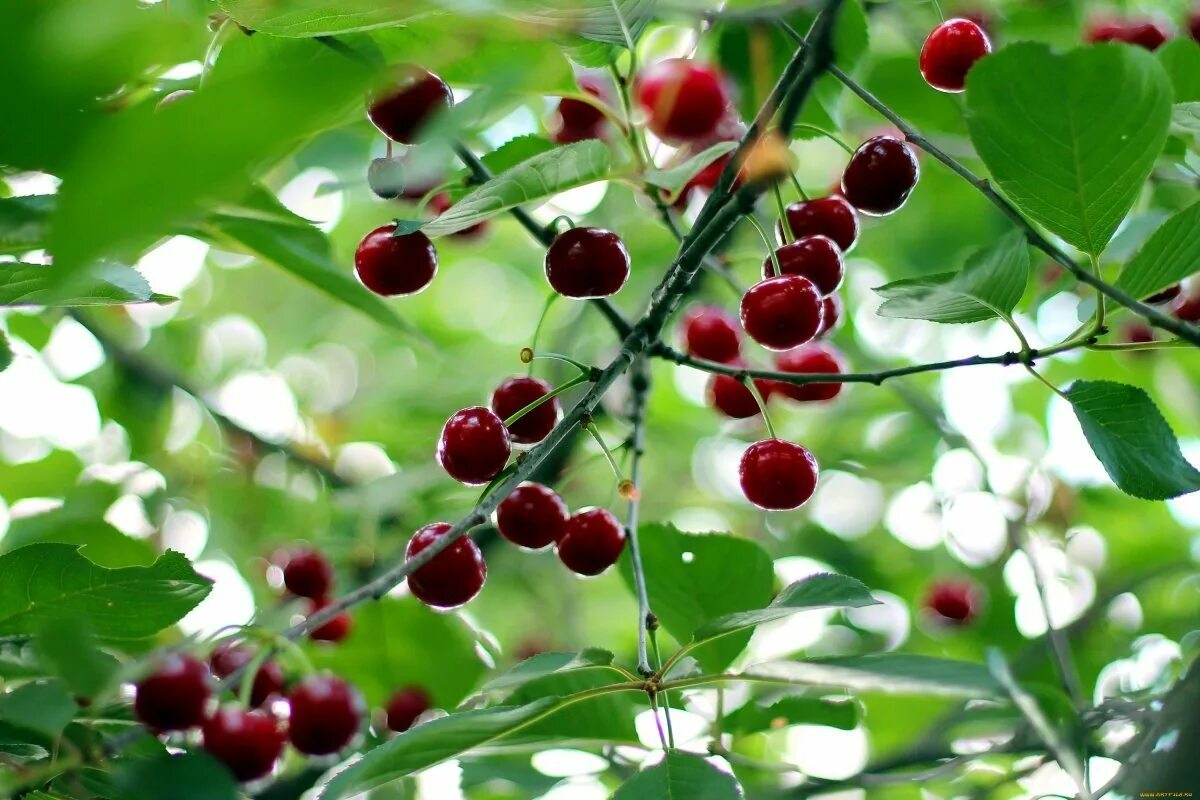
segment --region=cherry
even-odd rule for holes
[[[396,691],[387,702],[386,709],[386,724],[389,729],[396,732],[403,732],[411,728],[418,717],[432,707],[432,702],[429,696],[421,687],[414,685],[408,685]]]
[[[822,299],[815,285],[808,278],[797,275],[783,275],[765,279],[751,287],[741,299],[741,323],[747,333],[762,346],[775,350],[787,350],[810,341],[820,329],[822,321]]]
[[[468,241],[476,240],[485,235],[489,227],[489,220],[483,220],[450,235],[455,238]],[[440,215],[448,210],[453,205],[447,192],[441,192],[430,199],[427,208],[436,215]]]
[[[1159,305],[1174,301],[1182,292],[1182,285],[1177,283],[1159,292],[1147,297],[1144,302],[1151,304]]]
[[[202,727],[202,742],[204,749],[225,765],[239,782],[247,782],[263,777],[271,772],[285,745],[285,734],[278,720],[264,711],[249,711],[233,706],[228,706],[218,710]]]
[[[925,80],[931,87],[944,92],[954,93],[963,91],[967,74],[976,62],[992,51],[991,43],[986,33],[980,25],[970,19],[955,18],[946,21],[934,28],[925,41],[920,54],[920,70]]]
[[[211,692],[211,683],[208,668],[204,663],[190,656],[179,654],[171,654],[164,657],[153,672],[141,680],[136,686],[134,709],[138,719],[151,728],[163,731],[186,730],[203,722]]]
[[[1139,46],[1150,51],[1156,50],[1168,40],[1169,34],[1159,25],[1151,21],[1129,22],[1125,27],[1124,34],[1121,40],[1131,44]]]
[[[439,76],[415,65],[407,64],[396,68],[396,81],[388,91],[373,97],[367,111],[368,117],[375,126],[391,140],[405,144],[413,144],[420,140],[421,130],[436,113],[449,110],[453,103],[453,96],[449,87]]]
[[[630,258],[622,240],[613,232],[598,228],[579,227],[567,230],[557,236],[548,249],[545,258],[545,272],[550,285],[562,296],[580,299],[606,297],[615,294],[626,282],[630,269]]]
[[[816,337],[825,337],[839,327],[842,319],[843,311],[843,305],[840,295],[832,294],[825,297],[822,302],[822,324]]]
[[[1152,342],[1156,339],[1153,329],[1149,326],[1140,322],[1132,322],[1123,327],[1122,336],[1123,342],[1141,344]]]
[[[1172,308],[1171,313],[1178,319],[1182,321],[1194,323],[1200,323],[1200,291],[1196,291],[1194,286],[1191,294],[1181,296],[1177,298]]]
[[[533,550],[541,549],[560,539],[566,528],[570,515],[568,508],[559,495],[547,487],[536,483],[524,482],[499,504],[496,513],[496,526],[502,536],[516,545]]]
[[[419,231],[399,236],[393,235],[396,228],[395,224],[386,224],[375,229],[366,235],[360,243],[355,253],[355,271],[360,281],[371,291],[383,296],[411,295],[423,290],[431,283],[437,272],[437,254],[433,244],[425,234]]]
[[[780,371],[792,373],[819,373],[840,374],[845,371],[845,364],[839,353],[833,347],[823,344],[812,343],[780,354],[776,358],[776,365]],[[832,400],[841,392],[842,383],[812,383],[801,385],[780,382],[777,391],[791,399],[800,402],[820,402]]]
[[[554,389],[546,382],[538,378],[520,376],[507,379],[494,390],[490,399],[490,406],[496,416],[502,420],[507,419],[533,402],[549,394]],[[512,441],[519,444],[534,444],[544,439],[558,422],[560,415],[560,408],[557,398],[551,398],[527,413],[507,428]]]
[[[405,187],[405,172],[399,161],[391,158],[374,158],[368,167],[367,176],[368,184],[373,193],[384,199],[394,199],[404,193]]]
[[[1200,43],[1200,8],[1192,13],[1189,19],[1188,27],[1191,38],[1192,38]]]
[[[289,553],[283,570],[284,584],[288,591],[297,596],[316,600],[328,596],[333,584],[333,567],[325,556],[317,550],[309,548],[302,548]]]
[[[288,736],[293,746],[301,753],[318,756],[329,755],[340,751],[349,745],[361,728],[366,712],[365,702],[357,690],[340,678],[324,674],[308,677],[297,684],[288,695],[290,711]]]
[[[408,581],[413,595],[428,605],[440,608],[453,608],[465,604],[476,596],[484,584],[487,572],[486,564],[478,545],[467,536],[463,536],[440,552],[431,560],[410,575]],[[452,529],[450,523],[438,522],[424,526],[415,533],[407,545],[406,559],[412,559]]]
[[[637,77],[634,88],[637,101],[647,115],[649,129],[666,142],[677,143],[698,139],[711,133],[725,116],[728,102],[722,76],[712,67],[681,58],[662,60],[644,69]]]
[[[437,448],[437,459],[450,476],[467,485],[481,485],[489,482],[504,469],[511,451],[509,434],[501,419],[491,410],[481,407],[471,407],[457,412],[450,417],[443,427]]]
[[[350,615],[346,610],[338,613],[324,623],[309,631],[308,635],[311,640],[337,643],[346,638],[352,630],[353,623]],[[328,598],[322,598],[313,601],[310,608],[309,615],[310,616],[322,610],[333,601]]]
[[[1125,33],[1125,25],[1119,20],[1105,17],[1093,20],[1088,26],[1085,32],[1085,41],[1092,43],[1115,41],[1122,41]]]
[[[686,313],[682,324],[684,345],[687,352],[692,356],[720,363],[727,363],[736,360],[740,354],[741,340],[738,322],[734,316],[718,306],[695,306]]]
[[[717,410],[732,419],[746,419],[759,414],[761,410],[753,395],[743,382],[731,376],[723,374],[714,374],[709,381],[707,389],[708,402]],[[755,385],[765,401],[775,390],[773,381],[755,380]],[[731,363],[737,366],[745,366],[744,362],[739,359]]]
[[[797,444],[775,438],[755,442],[744,453],[739,466],[740,483],[744,494],[749,501],[760,508],[768,510],[785,510],[798,508],[808,500],[814,492],[818,476],[818,466],[816,460],[807,449]]]
[[[967,580],[957,579],[944,579],[936,582],[931,586],[924,602],[925,607],[934,612],[943,622],[959,625],[966,625],[978,615],[979,601],[978,594],[973,584]]]
[[[860,212],[878,216],[891,214],[903,206],[916,183],[919,175],[917,159],[907,143],[891,136],[878,136],[864,142],[854,153],[842,176],[842,191],[846,200]]]
[[[552,131],[552,139],[559,144],[567,144],[590,139],[605,139],[607,131],[607,120],[603,111],[593,104],[574,98],[562,98],[559,102],[551,125]],[[604,85],[596,78],[584,75],[578,82],[581,89],[586,93],[602,101],[604,100]]]
[[[699,191],[711,192],[715,187],[721,175],[732,156],[724,155],[709,164],[689,179],[677,196],[674,206],[681,209],[686,207],[692,195]],[[732,188],[737,189],[742,181],[740,173],[733,182]]]
[[[816,234],[801,237],[777,250],[775,254],[782,275],[800,275],[811,280],[823,297],[837,291],[842,282],[844,273],[842,253],[834,241],[827,236]],[[763,265],[764,278],[774,275],[774,262],[769,255]]]
[[[247,646],[227,641],[218,645],[210,655],[209,662],[213,674],[222,679],[251,663],[254,657],[253,651]],[[261,665],[254,676],[249,705],[253,707],[259,707],[272,695],[281,692],[284,686],[284,676],[282,668],[279,663],[273,660],[266,660]]]
[[[853,248],[859,233],[859,224],[857,212],[842,196],[831,195],[826,197],[794,203],[787,207],[785,211],[787,222],[793,237],[798,238],[809,235],[824,235],[833,240],[843,252],[848,252]],[[778,226],[778,234],[781,242],[785,240],[781,220]]]
[[[598,575],[616,563],[625,545],[626,531],[614,515],[605,509],[593,507],[578,511],[570,519],[557,548],[559,558],[569,569],[578,574],[588,576]]]

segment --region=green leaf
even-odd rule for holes
[[[854,578],[832,573],[818,573],[790,584],[765,608],[728,614],[705,623],[694,632],[697,642],[724,636],[769,622],[782,619],[800,611],[819,608],[844,607],[856,608],[878,604],[864,584]]]
[[[14,358],[14,354],[8,339],[4,332],[0,330],[0,372],[2,372],[10,366]]]
[[[147,637],[175,623],[207,596],[212,582],[197,574],[185,557],[175,551],[166,551],[152,566],[109,569],[98,566],[80,555],[77,547],[65,544],[47,543],[27,546],[0,556],[0,635],[35,634],[47,620],[67,615],[77,615],[90,621],[97,635],[104,639],[124,640]]]
[[[568,145],[540,154],[497,176],[476,188],[422,229],[429,237],[437,237],[463,230],[483,220],[521,205],[537,205],[560,192],[611,177],[613,171],[612,156],[606,144],[595,139]]]
[[[661,188],[673,195],[678,193],[696,175],[718,159],[737,148],[737,143],[728,141],[715,144],[696,155],[673,167],[665,170],[649,169],[645,174],[644,178],[647,183]]]
[[[112,656],[100,650],[90,626],[83,617],[64,617],[47,621],[35,642],[35,650],[42,665],[77,696],[93,699],[103,695],[113,684],[120,666],[119,662]]]
[[[18,197],[0,198],[0,254],[18,254],[44,247],[50,212],[54,205],[54,195],[32,195]]]
[[[111,263],[102,263],[87,270],[82,274],[66,275],[56,267],[16,262],[0,263],[0,306],[43,306],[60,307],[106,305],[164,301],[168,298],[154,294],[141,274],[129,267]]]
[[[1022,211],[1076,248],[1099,256],[1135,201],[1164,144],[1170,117],[1171,83],[1155,57],[1140,48],[1111,44],[1083,47],[1059,55],[1040,43],[1017,43],[983,59],[969,72],[967,92],[968,121],[973,144],[997,183]]]
[[[1000,693],[999,687],[984,666],[972,663],[917,655],[887,653],[852,657],[805,661],[781,661],[755,665],[745,671],[746,675],[769,682],[847,690],[852,692],[959,697],[991,697]]]
[[[536,156],[554,149],[555,145],[544,137],[528,134],[511,139],[498,148],[483,155],[480,159],[494,177]],[[448,191],[452,202],[456,202],[472,191],[470,173],[463,169],[459,174],[460,186],[451,187]],[[425,223],[417,223],[418,227]]]
[[[547,29],[559,33],[555,37],[563,46],[571,59],[585,67],[602,67],[615,61],[620,50],[627,47],[628,41],[622,26],[623,21],[633,42],[637,42],[653,17],[658,0],[555,0],[527,3],[528,8],[510,10],[509,15],[521,22],[539,29]]]
[[[1154,232],[1124,269],[1118,279],[1116,285],[1135,297],[1144,298],[1171,286],[1195,273],[1200,263],[1200,201],[1171,217]]]
[[[235,800],[242,796],[228,769],[213,757],[198,749],[190,752],[174,754],[163,753],[149,759],[124,759],[119,762],[113,778],[121,796],[127,800]]]
[[[587,648],[578,652],[549,652],[537,654],[521,662],[509,670],[484,684],[480,691],[487,693],[512,690],[549,675],[582,670],[600,670],[608,673],[615,678],[619,673],[612,669],[613,653],[599,648]]]
[[[430,12],[436,6],[414,0],[382,2],[376,0],[221,0],[220,7],[240,25],[252,31],[280,37],[310,37],[340,34],[402,24]]]
[[[624,783],[613,796],[613,800],[737,800],[745,795],[734,776],[720,770],[700,755],[673,750],[667,753],[661,762],[638,773]]]
[[[1185,37],[1180,37],[1171,40],[1154,52],[1170,79],[1173,87],[1174,102],[1178,104],[1200,100],[1200,43]]]
[[[82,546],[81,554],[90,561],[104,567],[146,566],[154,562],[156,553],[151,543],[143,539],[136,539],[116,529],[101,517],[116,498],[116,492],[99,491],[89,492],[81,489],[70,493],[63,507],[13,521],[7,533],[0,542],[0,552],[9,552],[25,546],[49,542]],[[92,503],[105,501],[105,505],[96,508]]]
[[[644,702],[631,692],[600,694],[575,702],[544,719],[538,721],[521,730],[513,739],[520,742],[587,741],[601,743],[638,745],[639,741],[635,725],[636,714],[644,708]],[[596,690],[624,680],[611,670],[581,669],[551,674],[525,684],[503,700],[505,705],[525,705],[549,697],[563,697]]]
[[[1139,388],[1110,381],[1076,381],[1066,392],[1089,444],[1112,480],[1125,493],[1147,500],[1164,500],[1200,490],[1200,472],[1183,457],[1174,434],[1149,395]]]
[[[1172,107],[1171,126],[1174,132],[1195,137],[1200,137],[1200,102],[1186,102],[1177,104]]]
[[[899,280],[873,290],[886,299],[876,313],[884,317],[928,320],[943,323],[970,323],[998,317],[1007,317],[1019,301],[1027,284],[1030,260],[1028,248],[1021,231],[1013,231],[998,241],[973,253],[962,271]]]
[[[18,726],[49,738],[57,737],[73,718],[78,708],[68,692],[59,681],[45,681],[25,684],[0,695],[0,721]]]
[[[722,727],[726,732],[745,734],[761,732],[788,725],[802,724],[828,726],[842,730],[852,730],[858,723],[860,716],[859,703],[847,699],[831,700],[821,698],[793,696],[783,698],[768,706],[750,702],[726,716]]]

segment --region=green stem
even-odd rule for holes
[[[673,731],[671,716],[671,709],[669,696],[666,692],[662,692],[663,706],[669,745],[671,749],[675,749],[675,741]],[[657,637],[657,623],[649,629],[649,633],[650,639],[654,653],[656,663],[661,671],[662,660]]]
[[[581,375],[585,376],[589,375],[594,371],[593,367],[570,357],[558,353],[546,352],[538,353],[534,352],[529,358],[530,364],[535,359],[555,360],[570,364],[578,369]]]
[[[536,355],[539,337],[550,310],[554,303],[560,295],[556,292],[551,292],[548,296],[544,304],[540,315],[534,329],[531,339],[530,350]],[[534,366],[532,357],[528,365],[528,375],[532,376]]]
[[[582,426],[586,431],[598,444],[616,479],[619,484],[626,484],[627,480],[614,456],[604,441],[602,436],[594,422],[589,421]]]
[[[794,172],[789,172],[794,187],[802,200],[807,201],[810,199]],[[790,229],[784,224],[784,229],[785,235],[790,234]],[[783,225],[783,220],[785,217],[781,219],[781,225]]]
[[[769,437],[773,439],[777,438],[775,430],[770,417],[766,400],[762,395],[753,379],[747,376],[741,376],[742,382],[754,398],[759,408],[765,424]]]
[[[753,213],[746,215],[745,219],[750,222],[758,233],[766,248],[772,265],[773,275],[782,275],[782,272],[776,251],[769,237],[769,235],[761,223]]]
[[[555,397],[579,385],[588,381],[589,375],[581,374],[531,402],[503,421],[504,425],[509,428],[525,416],[543,404],[550,401]]]
[[[782,231],[785,243],[791,243],[794,239],[793,235],[787,220],[786,207],[778,181],[773,186],[773,194],[779,215],[780,223],[780,230]],[[794,173],[789,173],[795,181]],[[797,189],[800,184],[796,181]],[[800,196],[804,197],[802,191]]]
[[[801,130],[808,130],[816,133],[834,142],[842,149],[853,156],[854,149],[847,144],[835,134],[827,130],[814,125],[802,123],[797,123],[794,127]]]

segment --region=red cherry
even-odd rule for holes
[[[254,658],[254,652],[247,646],[225,641],[218,645],[210,655],[209,662],[213,674],[222,679],[248,665]],[[273,660],[266,660],[260,666],[254,677],[249,706],[258,708],[272,695],[281,692],[284,686],[284,676],[282,668],[279,663]]]
[[[822,296],[831,294],[837,290],[842,282],[844,274],[842,253],[833,240],[826,236],[817,234],[800,237],[793,242],[778,249],[775,253],[782,275],[800,275],[811,280]],[[769,255],[764,261],[763,270],[764,277],[771,277],[774,273],[774,262]]]
[[[826,197],[794,203],[787,207],[785,211],[790,230],[794,238],[798,238],[810,235],[824,235],[833,240],[844,253],[852,250],[859,233],[859,224],[857,212],[842,196],[832,195]],[[782,221],[776,226],[780,241],[784,241]]]
[[[437,254],[433,244],[425,234],[419,231],[400,236],[394,236],[395,224],[387,224],[379,227],[367,234],[360,243],[355,253],[355,271],[360,281],[371,291],[383,296],[411,295],[424,289],[431,283],[437,272]]]
[[[548,383],[538,378],[519,376],[507,379],[493,391],[490,401],[490,407],[498,418],[505,420],[535,401],[549,394],[553,389]],[[560,409],[557,397],[543,402],[511,425],[508,429],[512,441],[519,444],[534,444],[544,439],[558,422],[560,415]]]
[[[1119,19],[1105,17],[1092,20],[1088,25],[1085,31],[1085,41],[1089,43],[1096,43],[1112,41],[1121,41],[1124,34],[1124,25]]]
[[[756,342],[769,349],[782,351],[804,344],[813,338],[820,329],[822,321],[822,299],[812,280],[798,275],[783,275],[765,279],[750,288],[741,300],[741,320],[743,328]]]
[[[1122,41],[1138,46],[1150,51],[1154,51],[1164,44],[1169,38],[1169,33],[1153,21],[1132,21],[1126,25]]]
[[[1151,342],[1155,340],[1155,335],[1153,329],[1149,326],[1140,322],[1133,322],[1126,325],[1122,332],[1122,338],[1124,342],[1131,343],[1142,344]]]
[[[626,282],[630,269],[630,258],[623,242],[615,233],[604,229],[580,227],[567,230],[557,236],[548,249],[545,258],[545,273],[550,284],[560,295],[578,299],[606,297],[615,294]]]
[[[562,98],[559,102],[552,125],[552,139],[559,144],[567,144],[590,139],[605,139],[607,132],[607,119],[602,111],[596,106],[585,101],[573,98]],[[590,76],[583,76],[578,82],[581,89],[586,93],[602,101],[605,99],[604,85],[597,79]]]
[[[823,338],[837,329],[840,325],[844,311],[842,301],[839,294],[831,294],[824,298],[822,304],[822,324],[816,336]]]
[[[1200,8],[1191,14],[1188,27],[1191,38],[1192,38],[1200,43]]]
[[[780,371],[799,374],[812,373],[840,374],[845,371],[844,362],[839,353],[831,346],[817,343],[811,343],[776,356],[776,365]],[[791,399],[800,402],[828,401],[840,394],[842,383],[812,383],[799,385],[780,382],[777,391]]]
[[[1176,299],[1182,292],[1182,285],[1177,283],[1159,292],[1147,297],[1144,302],[1151,304],[1159,305],[1167,303]]]
[[[288,736],[293,746],[301,753],[320,756],[339,752],[348,746],[360,730],[366,713],[366,705],[360,693],[345,681],[330,675],[314,675],[299,682],[288,695],[290,711]]]
[[[712,192],[732,155],[723,155],[703,168],[690,179],[679,193],[673,206],[682,209],[686,207],[692,195],[699,191]],[[740,186],[741,178],[740,173],[734,180],[732,188],[736,189]]]
[[[247,782],[263,777],[270,773],[283,750],[286,738],[278,719],[263,711],[248,711],[231,705],[218,710],[202,727],[202,742],[204,749],[226,766],[238,781]]]
[[[617,562],[625,545],[626,531],[619,521],[606,509],[593,507],[578,511],[569,520],[565,532],[558,543],[557,551],[560,559],[569,569],[578,574],[588,576],[598,575]]]
[[[187,655],[171,654],[163,658],[154,671],[137,684],[134,708],[137,718],[152,729],[164,731],[186,730],[203,722],[211,691],[210,672],[204,663]]]
[[[1171,313],[1178,319],[1182,321],[1194,323],[1200,323],[1200,293],[1194,286],[1191,294],[1186,294],[1177,298],[1172,308]]]
[[[722,77],[714,68],[684,58],[675,58],[657,62],[644,69],[637,77],[634,87],[637,101],[648,117],[647,125],[655,135],[667,142],[676,143],[698,139],[712,133],[725,114],[728,103]]]
[[[959,625],[968,624],[976,617],[979,609],[979,599],[977,591],[970,581],[959,579],[944,579],[938,581],[931,586],[924,602],[925,607],[936,613],[942,622]]]
[[[375,126],[390,139],[405,144],[413,144],[419,141],[422,129],[433,116],[450,109],[453,104],[453,95],[447,84],[437,75],[414,65],[406,64],[396,68],[396,80],[393,86],[373,97],[367,111],[368,117]]]
[[[541,549],[559,540],[565,531],[570,514],[566,505],[559,495],[547,487],[536,483],[524,482],[499,504],[496,513],[496,526],[502,536],[516,545],[533,550]]]
[[[819,472],[816,460],[806,448],[794,443],[778,439],[768,439],[753,443],[744,453],[739,466],[740,482],[744,494],[749,501],[760,508],[768,510],[785,510],[798,508],[811,497],[815,489]]]
[[[723,374],[713,374],[710,379],[706,391],[709,404],[724,415],[734,419],[746,419],[759,414],[761,410],[753,395],[743,382],[731,376]],[[765,401],[775,390],[773,386],[774,381],[755,380],[755,385]],[[738,366],[745,366],[744,362],[739,359],[732,364]]]
[[[903,206],[916,183],[919,175],[918,162],[911,148],[904,142],[891,136],[880,136],[865,141],[854,153],[843,174],[842,190],[846,200],[860,212],[880,216],[891,214]]]
[[[985,31],[976,22],[962,18],[955,18],[946,21],[934,28],[925,41],[920,54],[920,70],[927,83],[932,87],[941,91],[953,93],[963,91],[967,74],[974,64],[992,50],[991,43]]]
[[[477,240],[487,233],[489,226],[488,220],[484,220],[450,235],[454,238],[469,241]],[[444,191],[431,198],[427,206],[434,215],[440,215],[446,212],[452,205],[449,194]]]
[[[720,363],[727,363],[736,360],[740,354],[741,340],[738,322],[734,316],[718,306],[696,306],[689,310],[684,318],[682,326],[685,349],[692,356]]]
[[[302,548],[289,553],[283,572],[284,576],[284,584],[288,591],[297,596],[312,599],[319,599],[327,596],[332,588],[334,575],[332,566],[323,554],[312,548]]]
[[[411,728],[418,717],[432,707],[432,701],[426,692],[419,686],[409,685],[398,690],[392,695],[386,706],[387,727],[391,730],[397,732],[403,732]]]
[[[509,434],[501,419],[489,409],[481,407],[471,407],[457,412],[450,417],[442,429],[437,449],[437,459],[450,476],[467,485],[481,485],[489,482],[504,469],[511,451]]]
[[[463,605],[475,597],[483,586],[487,572],[486,564],[478,546],[469,536],[463,536],[440,552],[430,561],[411,574],[408,580],[413,595],[428,605],[440,608],[452,608]],[[406,559],[412,559],[452,529],[450,523],[436,522],[425,526],[418,530],[409,541],[406,552]]]
[[[337,643],[345,639],[351,631],[353,626],[352,618],[348,612],[343,611],[338,613],[324,623],[309,631],[308,635],[311,640]],[[312,601],[308,615],[310,616],[322,610],[333,601],[329,598],[323,598]]]

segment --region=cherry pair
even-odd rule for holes
[[[283,554],[284,587],[292,594],[310,600],[309,615],[315,614],[329,605],[333,586],[333,568],[327,558],[317,550],[310,548],[297,548]],[[342,611],[309,632],[310,638],[320,641],[339,642],[349,634],[353,623],[348,612]]]
[[[554,543],[560,559],[568,568],[580,575],[592,576],[602,573],[616,562],[625,546],[626,534],[624,526],[607,510],[594,507],[581,510],[572,515],[559,495],[542,484],[527,482],[519,486],[499,504],[495,517],[497,529],[510,542],[530,550],[540,550]]]

